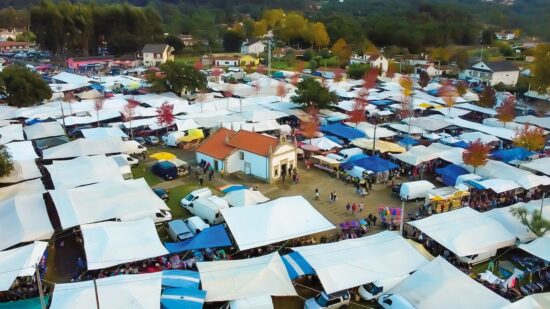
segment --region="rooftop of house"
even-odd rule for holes
[[[4,41],[0,41],[0,47],[15,46],[25,45],[29,45],[30,44],[26,42],[22,42]]]
[[[73,62],[74,61],[76,62],[80,61],[84,61],[99,60],[112,60],[114,57],[110,55],[105,55],[107,56],[98,56],[80,57],[75,57],[71,58]]]
[[[237,132],[224,128],[220,128],[197,148],[197,152],[207,155],[220,160],[224,159],[236,150],[242,150],[262,156],[268,156],[271,151],[279,144],[279,140],[276,138],[257,133],[244,130],[240,130]]]
[[[244,46],[249,46],[262,41],[259,39],[254,39],[250,40],[246,42],[243,43]]]
[[[146,44],[143,48],[142,53],[162,53],[167,49],[168,45],[166,44]]]
[[[231,130],[224,128],[220,128],[199,146],[196,151],[220,160],[224,159],[233,152],[235,148],[230,146],[226,144],[226,139],[230,138],[235,132]]]
[[[512,63],[508,61],[495,61],[491,62],[484,62],[490,69],[493,72],[502,72],[515,71],[519,71],[519,69]]]

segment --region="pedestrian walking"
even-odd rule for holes
[[[359,204],[359,212],[362,212],[364,209],[364,204],[365,203],[361,202]]]
[[[334,197],[333,193],[334,194],[331,190],[329,197],[329,202],[332,203],[333,203]]]
[[[377,219],[376,215],[373,215],[373,226],[376,226],[376,223]]]
[[[214,173],[214,172],[212,169],[209,171],[208,178],[209,176],[209,181],[213,181],[212,180]]]
[[[352,213],[355,214],[356,214],[357,210],[357,206],[354,202],[352,205]]]
[[[202,176],[199,176],[199,180],[198,178],[200,186],[202,187],[203,186],[203,182],[204,180]]]
[[[320,197],[318,196],[320,195],[319,192],[318,188],[315,188],[315,200],[319,200]]]
[[[338,199],[336,191],[335,190],[333,195],[334,201],[334,203],[336,203]]]
[[[346,204],[346,210],[348,215],[350,215],[351,206],[349,202]]]

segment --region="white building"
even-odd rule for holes
[[[262,40],[252,40],[250,41],[244,42],[241,47],[241,53],[244,54],[254,54],[257,56],[261,53],[265,51],[266,47]]]
[[[477,80],[488,85],[493,86],[501,83],[508,86],[516,86],[519,76],[519,69],[510,62],[506,61],[492,62],[486,62],[482,61],[473,65],[469,68],[460,73],[459,78],[467,80]]]
[[[386,73],[388,69],[389,63],[388,59],[383,55],[379,53],[365,53],[362,55],[354,54],[350,59],[350,64],[367,64],[374,68],[378,68],[382,70],[382,75]]]
[[[496,32],[495,35],[496,39],[499,40],[504,40],[508,41],[513,40],[516,38],[515,34],[512,32]]]
[[[23,34],[21,31],[17,31],[15,28],[10,30],[8,29],[0,29],[0,41],[16,41],[17,36]]]
[[[146,44],[142,50],[143,58],[143,62],[144,66],[148,67],[157,66],[164,63],[168,61],[174,61],[174,48],[166,44]]]
[[[280,178],[282,171],[297,166],[297,150],[294,145],[285,141],[270,136],[244,130],[236,132],[225,128],[221,128],[202,143],[196,151],[196,159],[199,163],[203,161],[212,166],[214,170],[223,172],[229,174],[237,172],[241,172],[258,178],[268,182],[272,182]]]

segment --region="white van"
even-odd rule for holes
[[[160,209],[159,209],[154,216],[155,217],[152,217],[155,224],[157,224],[172,220],[172,216],[171,214],[168,210]]]
[[[136,141],[132,140],[127,140],[129,141],[123,141],[124,145],[124,153],[130,155],[141,155],[146,153],[147,152],[147,148]]]
[[[358,293],[363,300],[369,301],[373,299],[376,299],[383,294],[387,292],[408,277],[410,275],[401,276],[382,280],[374,281],[374,282],[361,285],[358,290]]]
[[[121,174],[125,180],[129,179],[133,179],[133,176],[129,162],[122,156],[124,155],[115,155],[117,156],[112,156],[109,158],[113,159],[118,166]]]
[[[211,226],[210,225],[204,222],[201,218],[197,216],[194,216],[189,218],[184,220],[184,221],[189,228],[193,234],[197,234],[198,232],[202,232],[202,231],[207,228]]]
[[[424,180],[415,181],[403,183],[392,188],[393,193],[398,196],[402,199],[408,201],[417,199],[424,198],[427,192],[431,190],[437,188],[433,184],[428,181]]]
[[[202,189],[198,189],[191,192],[182,199],[180,203],[182,207],[186,208],[187,207],[192,206],[193,202],[198,199],[201,198],[212,196],[212,191],[208,188],[200,188]]]
[[[198,216],[202,219],[209,224],[217,224],[225,221],[224,220],[220,212],[220,209],[229,208],[229,204],[223,199],[217,196],[211,196],[197,199],[191,204],[185,208],[191,212],[194,215]]]
[[[417,308],[408,301],[408,300],[401,296],[397,294],[395,294],[389,293],[391,294],[386,294],[382,296],[378,299],[378,303],[385,309],[415,309]]]
[[[168,234],[173,241],[178,242],[183,241],[187,239],[192,238],[194,235],[187,226],[184,222],[183,220],[175,220],[168,222]]]

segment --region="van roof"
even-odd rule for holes
[[[210,192],[211,194],[211,190],[209,188],[205,187],[206,188],[202,188],[191,191],[190,194],[194,194],[194,195],[199,193],[206,192]]]
[[[189,229],[186,224],[185,224],[183,220],[179,219],[181,220],[175,220],[168,222],[168,226],[174,229],[179,230],[189,230]]]
[[[229,208],[227,201],[226,201],[220,197],[216,196],[208,196],[210,197],[205,197],[197,199],[195,202],[195,204],[199,203],[210,209],[214,210],[218,210],[222,208]]]

